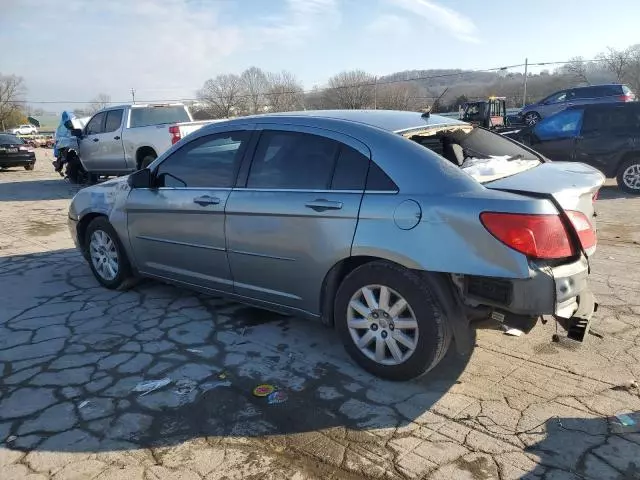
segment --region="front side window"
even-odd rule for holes
[[[576,136],[580,130],[582,122],[583,114],[583,110],[568,110],[547,118],[538,123],[534,131],[535,135],[541,140],[551,140],[565,138],[571,138]]]
[[[310,134],[297,132],[265,130],[261,135],[250,170],[247,184],[247,188],[284,189],[324,190],[329,188],[340,144],[328,138]]]
[[[104,132],[106,133],[115,131],[119,129],[121,125],[122,121],[123,112],[122,108],[117,110],[113,110],[106,112],[106,120]]]
[[[188,143],[175,152],[159,165],[155,173],[159,187],[217,188],[231,188],[234,184],[239,165],[250,134],[245,131],[237,131],[214,134],[196,139]]]
[[[89,122],[86,127],[86,135],[90,135],[102,133],[102,128],[105,117],[105,113],[103,112],[95,115]]]
[[[567,93],[568,92],[564,91],[563,92],[559,92],[548,97],[542,102],[546,104],[551,104],[560,103],[565,101],[567,97]]]

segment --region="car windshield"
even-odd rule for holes
[[[188,122],[191,120],[184,106],[150,106],[148,107],[135,107],[131,109],[130,128],[173,123]]]
[[[0,144],[24,144],[24,142],[19,138],[13,135],[1,134],[0,135]]]

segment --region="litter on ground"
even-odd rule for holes
[[[269,395],[268,394],[267,400],[268,404],[272,405],[281,404],[287,401],[288,397],[287,393],[286,392],[279,390],[281,391],[275,391]]]
[[[168,385],[172,382],[170,378],[162,378],[164,379],[144,381],[139,383],[134,387],[133,392],[142,392],[140,396],[143,396]]]
[[[275,391],[275,387],[273,385],[267,384],[263,384],[256,386],[253,390],[253,395],[257,397],[265,397],[269,395]]]

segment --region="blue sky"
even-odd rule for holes
[[[26,79],[29,100],[64,100],[87,101],[102,91],[118,101],[130,99],[129,89],[136,88],[138,100],[192,98],[205,80],[221,73],[239,73],[251,64],[270,71],[291,70],[307,88],[323,85],[334,72],[358,68],[379,75],[407,69],[454,68],[478,69],[522,63],[527,56],[532,62],[565,60],[573,56],[592,57],[609,47],[624,48],[640,41],[637,20],[640,16],[639,0],[612,0],[606,3],[589,0],[538,0],[528,3],[509,0],[111,0],[1,0],[0,41],[3,46],[0,62],[0,72],[19,74]]]

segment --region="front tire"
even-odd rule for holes
[[[344,279],[338,290],[335,302],[335,324],[347,352],[360,366],[372,374],[385,379],[399,381],[411,379],[427,373],[437,365],[445,355],[451,342],[452,334],[448,319],[435,294],[420,275],[408,269],[383,261],[375,261],[357,268]]]
[[[35,165],[33,162],[32,164],[26,165],[24,167],[25,170],[29,171],[33,171],[35,167]]]
[[[89,225],[87,229],[84,243],[87,250],[87,256],[92,272],[100,284],[109,289],[117,289],[121,287],[131,279],[132,273],[130,264],[123,247],[114,228],[105,217],[96,217]]]
[[[155,154],[149,154],[142,158],[141,162],[140,163],[140,169],[144,169],[148,167],[157,157]]]
[[[526,125],[531,126],[536,125],[541,119],[541,115],[537,112],[528,112],[524,117],[524,121]]]
[[[640,156],[626,160],[622,163],[618,171],[617,178],[616,176],[617,183],[620,189],[628,193],[640,195]]]

